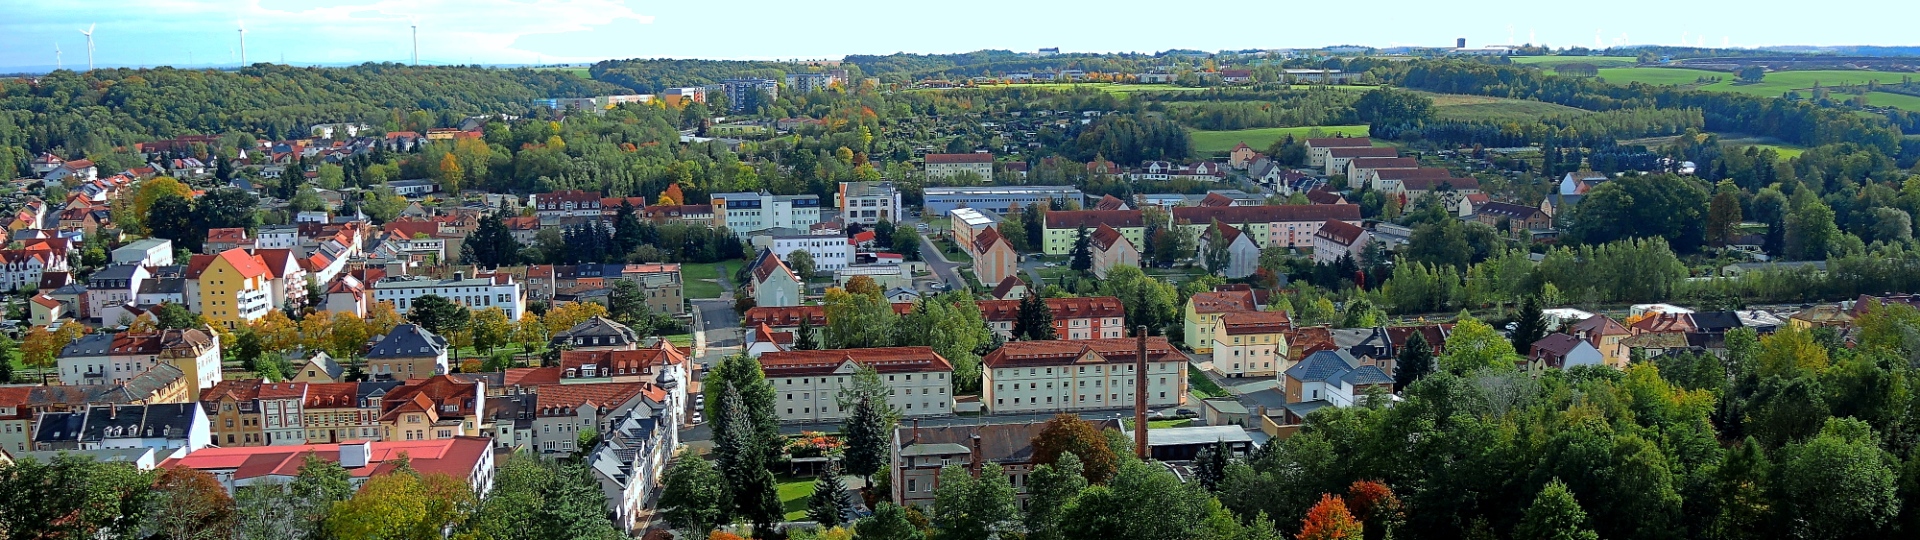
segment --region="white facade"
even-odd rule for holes
[[[712,195],[716,223],[726,226],[737,236],[744,237],[753,232],[776,228],[786,228],[806,230],[820,221],[820,199],[813,195],[772,195],[763,191],[759,193],[725,193]]]
[[[775,410],[781,422],[834,422],[844,419],[852,408],[842,409],[837,402],[841,389],[854,384],[854,376],[862,364],[874,366],[889,391],[887,404],[903,417],[945,416],[952,413],[952,366],[927,347],[891,347],[864,349],[771,352],[761,355],[760,361],[775,392]]]
[[[149,238],[133,242],[112,251],[111,258],[111,264],[135,264],[143,266],[170,266],[174,264],[174,252],[171,240]]]
[[[290,249],[300,246],[300,240],[297,227],[288,226],[262,226],[256,232],[255,249]]]
[[[853,263],[855,251],[848,238],[837,235],[795,235],[770,237],[767,248],[791,266],[793,252],[806,251],[811,257],[817,271],[833,271],[848,267]]]
[[[525,298],[521,284],[503,276],[498,278],[505,283],[496,283],[496,278],[478,278],[466,279],[456,273],[456,279],[446,280],[436,280],[402,276],[383,279],[373,286],[374,303],[385,301],[393,303],[398,313],[405,315],[411,307],[414,300],[427,295],[437,295],[474,310],[495,307],[502,309],[511,320],[519,320],[525,311]]]
[[[842,182],[838,196],[841,212],[840,216],[843,222],[871,225],[883,221],[896,222],[901,221],[904,209],[902,194],[889,182]]]
[[[1070,364],[1038,366],[988,367],[983,384],[983,401],[990,412],[997,414],[1111,409],[1133,407],[1135,386],[1134,367],[1130,358],[1125,361],[1092,360]],[[1165,407],[1179,404],[1182,385],[1186,378],[1186,362],[1150,362],[1147,369],[1148,406]]]

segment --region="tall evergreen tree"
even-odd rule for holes
[[[792,346],[793,350],[818,350],[820,347],[818,343],[817,330],[813,327],[810,317],[803,316],[796,330]]]
[[[1072,248],[1069,265],[1071,269],[1082,272],[1088,272],[1092,269],[1091,247],[1089,233],[1086,227],[1082,226],[1076,231],[1076,238]]]
[[[1421,332],[1413,332],[1407,342],[1403,344],[1396,359],[1394,374],[1396,390],[1401,390],[1434,371],[1434,363],[1432,348]]]
[[[844,523],[852,507],[852,503],[842,483],[842,471],[837,461],[830,459],[814,484],[814,492],[810,497],[808,503],[808,518],[826,528],[836,527]]]
[[[517,264],[520,251],[524,247],[514,238],[498,214],[489,214],[481,217],[475,230],[462,245],[463,260],[469,263],[487,267],[494,267]]]
[[[1054,328],[1051,310],[1044,298],[1037,294],[1029,294],[1020,301],[1019,308],[1012,334],[1015,340],[1051,340],[1058,338]]]
[[[1218,440],[1215,445],[1201,449],[1195,458],[1194,469],[1195,479],[1206,489],[1210,492],[1217,491],[1220,483],[1225,479],[1227,466],[1231,463],[1233,450],[1230,445],[1223,440]]]
[[[728,487],[730,496],[729,515],[734,519],[745,520],[762,526],[776,522],[783,516],[768,463],[766,447],[759,434],[754,417],[747,407],[739,391],[729,382],[722,393],[720,413],[716,418],[715,444],[713,452],[718,468]]]
[[[1537,295],[1527,295],[1522,301],[1515,321],[1516,325],[1510,336],[1511,341],[1516,351],[1524,355],[1530,352],[1532,344],[1545,337],[1549,331],[1543,314],[1540,300]]]
[[[868,481],[866,485],[871,486],[873,475],[881,471],[887,461],[891,440],[891,426],[883,409],[885,402],[877,403],[869,398],[860,400],[844,422],[842,429],[844,436],[843,460],[849,473],[861,476]]]

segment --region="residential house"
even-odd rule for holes
[[[308,272],[299,265],[299,257],[293,249],[275,248],[256,248],[254,254],[267,270],[268,290],[272,306],[283,309],[304,307],[307,303]]]
[[[1570,334],[1585,340],[1599,351],[1605,364],[1618,369],[1624,369],[1630,359],[1629,347],[1623,341],[1634,334],[1625,326],[1605,315],[1596,315],[1588,318],[1570,323],[1565,331]]]
[[[1330,150],[1336,148],[1367,148],[1372,146],[1372,141],[1364,137],[1351,138],[1337,137],[1335,138],[1308,138],[1305,143],[1310,167],[1321,168],[1325,167]]]
[[[1371,173],[1376,170],[1389,169],[1416,169],[1420,167],[1418,159],[1413,157],[1362,157],[1349,160],[1343,174],[1347,176],[1348,182],[1347,189],[1354,190],[1373,186]]]
[[[205,448],[210,444],[208,419],[197,403],[167,403],[136,405],[95,405],[68,412],[41,413],[35,421],[34,445],[36,450],[88,450],[134,448],[148,448],[158,450],[183,450],[189,453]]]
[[[796,306],[801,304],[803,284],[802,280],[792,272],[788,266],[770,251],[766,251],[751,272],[752,280],[750,289],[755,301],[755,305],[769,307]]]
[[[1821,304],[1809,309],[1799,311],[1788,317],[1787,324],[1795,328],[1803,330],[1822,328],[1844,328],[1852,325],[1854,318],[1836,304]]]
[[[1190,297],[1184,308],[1184,334],[1187,347],[1194,352],[1203,354],[1212,352],[1212,338],[1215,333],[1215,326],[1223,314],[1237,312],[1251,312],[1260,311],[1253,292],[1240,290],[1199,292]]]
[[[899,222],[905,217],[902,193],[890,182],[841,182],[836,197],[841,212],[840,216],[843,222],[873,225],[880,221]],[[990,174],[984,178],[992,178]]]
[[[309,383],[305,401],[302,405],[303,421],[308,442],[312,444],[339,443],[360,440],[381,440],[384,434],[379,421],[383,410],[382,403],[387,393],[401,385],[399,381],[363,382]]]
[[[1000,283],[1020,273],[1018,265],[1020,257],[1007,239],[1002,236],[997,227],[988,227],[978,234],[967,247],[973,259],[973,267],[976,277],[980,283]]]
[[[1304,205],[1229,206],[1225,207],[1178,207],[1171,210],[1173,222],[1198,237],[1206,227],[1216,222],[1232,225],[1249,234],[1257,247],[1310,248],[1314,246],[1314,235],[1329,220],[1336,220],[1358,225],[1361,221],[1359,206],[1350,204],[1338,205],[1312,204]]]
[[[632,350],[638,348],[640,336],[629,327],[601,316],[595,316],[551,337],[552,346],[566,345],[568,350],[581,351],[610,350]]]
[[[247,230],[243,228],[214,228],[208,230],[202,246],[202,252],[206,254],[217,254],[224,251],[236,249],[249,250],[255,247],[254,240],[248,236]]]
[[[306,360],[296,365],[292,381],[314,384],[341,382],[344,372],[344,368],[339,362],[326,352],[316,351],[307,356]]]
[[[1345,147],[1329,148],[1322,154],[1324,161],[1324,175],[1331,176],[1345,174],[1350,161],[1359,158],[1387,158],[1398,157],[1398,149],[1391,147],[1368,147]],[[1311,159],[1313,150],[1310,146],[1309,150]]]
[[[1045,211],[1041,218],[1044,225],[1042,246],[1038,246],[1043,253],[1051,255],[1070,255],[1084,229],[1088,234],[1103,225],[1114,229],[1134,245],[1144,245],[1146,225],[1141,210],[1080,210],[1076,211]]]
[[[510,274],[497,274],[469,277],[463,272],[455,272],[451,279],[436,279],[420,276],[389,276],[372,283],[372,302],[392,302],[399,314],[406,315],[419,297],[430,295],[438,296],[470,309],[479,310],[492,307],[501,309],[510,320],[518,321],[526,313],[526,295],[521,283],[515,281]]]
[[[237,247],[211,255],[194,255],[186,273],[189,305],[199,307],[195,311],[200,314],[210,323],[236,329],[262,317],[272,308],[270,274],[261,260]]]
[[[444,439],[459,437],[479,437],[484,435],[483,423],[485,407],[485,382],[455,375],[438,375],[433,377],[409,379],[389,391],[381,401],[383,410],[379,419],[383,441],[404,441]]]
[[[998,464],[1009,475],[1017,499],[1024,504],[1029,476],[1035,467],[1032,441],[1048,426],[1044,421],[998,423],[979,425],[959,425],[922,428],[916,424],[896,427],[892,435],[889,470],[892,502],[927,509],[934,503],[934,492],[941,469],[955,463],[977,472],[986,463]],[[1120,430],[1122,426],[1118,419],[1092,420],[1095,430]]]
[[[407,380],[432,377],[449,373],[448,351],[449,347],[447,340],[415,324],[399,324],[369,349],[365,356],[368,375],[374,380]]]
[[[1092,270],[1096,277],[1104,280],[1114,267],[1138,267],[1141,263],[1141,255],[1134,243],[1116,229],[1102,223],[1090,236],[1089,240],[1092,253]]]
[[[1568,369],[1580,366],[1603,366],[1605,361],[1600,351],[1590,343],[1585,340],[1568,334],[1556,332],[1532,343],[1527,361],[1527,369],[1536,374],[1548,369]]]
[[[992,164],[994,159],[993,155],[985,153],[970,153],[966,154],[928,154],[924,156],[925,168],[928,180],[946,180],[968,173],[975,175],[978,182],[990,182],[993,178]]]
[[[1137,377],[1146,377],[1147,406],[1157,408],[1181,405],[1186,402],[1188,358],[1162,337],[1150,337],[1147,344],[1148,365],[1144,374],[1135,371],[1138,340],[1125,338],[1066,341],[1011,341],[983,358],[983,402],[989,413],[1041,413],[1113,409],[1133,407]]]
[[[775,411],[781,421],[815,423],[840,421],[853,411],[838,401],[840,392],[854,384],[854,375],[863,367],[876,370],[889,391],[888,404],[902,417],[946,416],[952,414],[952,364],[928,347],[885,347],[881,348],[766,352],[759,357],[759,362],[776,395]]]
[[[1288,313],[1275,311],[1249,311],[1223,313],[1214,327],[1212,354],[1214,370],[1228,377],[1275,377],[1288,367],[1288,346],[1287,334],[1294,329]]]
[[[1344,351],[1329,350],[1313,353],[1285,371],[1282,384],[1286,399],[1285,425],[1297,425],[1304,422],[1304,418],[1314,410],[1326,407],[1347,407],[1362,403],[1369,392],[1380,391],[1391,395],[1394,379],[1375,366],[1362,364]]]
[[[107,267],[95,272],[88,280],[88,302],[100,322],[106,326],[117,326],[131,323],[132,317],[127,308],[134,300],[144,281],[153,277],[146,267],[130,264],[119,264]]]
[[[1552,217],[1540,208],[1502,202],[1489,202],[1474,209],[1473,216],[1476,221],[1498,230],[1505,230],[1517,237],[1531,231],[1548,229],[1552,227]]]
[[[1074,340],[1116,339],[1126,337],[1125,308],[1117,297],[1075,297],[1071,298],[1050,298],[1045,301],[1051,313],[1056,340]],[[984,300],[978,302],[984,318],[990,327],[1005,338],[1010,339],[1014,321],[1018,318],[1019,300]]]
[[[661,483],[668,462],[678,444],[678,406],[670,404],[656,409],[637,407],[611,421],[610,426],[603,434],[601,443],[591,450],[585,461],[592,476],[601,487],[615,523],[625,531],[632,532],[644,526],[657,498],[654,491]]]
[[[1199,236],[1199,252],[1204,260],[1207,254],[1213,253],[1216,247],[1212,244],[1217,235],[1227,254],[1224,268],[1215,270],[1230,279],[1239,279],[1252,275],[1258,267],[1261,247],[1256,244],[1252,237],[1237,227],[1226,223],[1214,222],[1210,231]]]
[[[665,401],[665,391],[648,383],[634,382],[603,382],[599,383],[553,385],[540,388],[535,394],[534,419],[530,428],[533,446],[542,456],[564,456],[591,449],[579,447],[580,435],[585,432],[608,433],[613,419],[626,415],[642,402],[644,394],[653,392],[659,401]]]
[[[1360,227],[1348,222],[1337,220],[1327,220],[1314,235],[1313,258],[1316,264],[1335,264],[1344,258],[1350,259],[1357,265],[1364,264],[1365,247],[1372,239],[1371,233]]]

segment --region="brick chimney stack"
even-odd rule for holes
[[[1149,453],[1147,431],[1148,424],[1147,417],[1147,348],[1148,344],[1147,329],[1146,325],[1140,325],[1136,327],[1137,343],[1137,354],[1134,373],[1135,388],[1134,423],[1136,454],[1140,459],[1147,460]]]

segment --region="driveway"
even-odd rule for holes
[[[922,236],[922,258],[935,276],[951,290],[956,290],[967,286],[967,281],[958,273],[958,269],[963,263],[949,261],[944,254],[932,240],[930,236]]]

